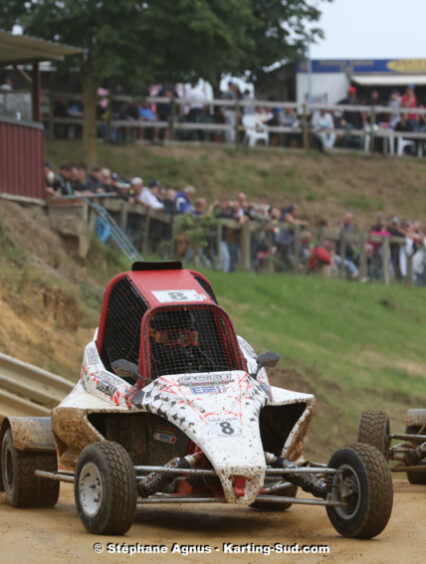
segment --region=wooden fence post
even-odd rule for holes
[[[299,257],[300,245],[300,234],[301,228],[300,230],[300,225],[295,225],[294,228],[293,232],[294,238],[294,254],[296,258],[297,261]]]
[[[145,220],[143,227],[143,235],[141,243],[141,253],[144,253],[147,248],[147,247],[149,232],[151,216],[151,208],[147,207],[149,208],[146,209]]]
[[[383,270],[383,282],[386,286],[390,284],[390,272],[389,265],[390,255],[390,251],[389,238],[385,237],[383,241],[382,248],[382,256],[383,264],[382,262]]]
[[[235,127],[234,125],[235,133],[235,145],[237,149],[239,145],[239,121],[240,107],[239,102],[240,101],[236,100],[235,107]]]
[[[53,93],[49,89],[48,94],[48,136],[51,140],[55,138],[54,119],[54,108]]]
[[[366,248],[367,238],[365,234],[361,233],[359,235],[359,280],[362,281],[366,279],[367,275],[367,261]]]
[[[250,221],[246,221],[243,225],[241,230],[242,238],[242,267],[243,271],[248,272],[251,270],[251,240]]]
[[[128,204],[124,199],[121,203],[120,208],[119,225],[121,229],[125,234],[126,232],[128,214]]]
[[[345,278],[345,265],[346,251],[345,236],[345,232],[341,231],[340,235],[339,246],[339,254],[341,258],[341,262],[339,270],[342,278]]]
[[[303,119],[302,123],[303,133],[303,146],[305,150],[309,150],[309,141],[308,120],[308,110],[307,105],[305,102],[303,105]]]
[[[406,273],[406,277],[405,281],[407,286],[412,286],[413,284],[413,255],[412,254],[408,255],[407,254]]]
[[[268,249],[267,270],[268,273],[273,273],[274,271],[274,266],[273,245],[273,236],[272,229],[268,229],[267,236]]]
[[[169,140],[172,141],[174,140],[175,125],[176,113],[176,104],[174,96],[173,97],[170,102],[171,106],[170,118],[169,127]]]

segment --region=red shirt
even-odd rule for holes
[[[309,269],[313,271],[318,270],[321,265],[326,264],[328,265],[331,264],[331,258],[328,252],[322,247],[315,247],[310,250],[310,256],[308,260],[308,265]]]
[[[402,107],[411,108],[416,108],[417,106],[417,99],[415,95],[409,98],[408,94],[404,94],[401,99],[401,103]],[[416,114],[407,114],[407,118],[409,119],[418,120],[418,115]]]

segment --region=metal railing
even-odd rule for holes
[[[45,416],[50,414],[51,409],[57,405],[74,387],[72,383],[61,377],[2,353],[0,353],[0,418],[11,416]]]

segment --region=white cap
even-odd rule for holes
[[[196,190],[193,186],[189,185],[184,188],[184,192],[185,194],[190,193],[196,194]]]
[[[133,186],[138,185],[143,185],[143,179],[140,177],[135,177],[131,179],[131,183]]]

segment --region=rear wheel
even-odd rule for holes
[[[135,470],[131,459],[128,453],[122,445],[108,441],[102,441],[87,446],[82,452],[77,462],[74,485],[75,499],[78,512],[85,527],[90,533],[118,535],[124,534],[130,527],[133,522],[136,510],[136,502],[137,496]]]
[[[342,535],[346,537],[363,538],[371,538],[379,534],[385,527],[390,517],[393,503],[393,490],[391,473],[384,457],[376,448],[366,444],[356,443],[338,450],[331,458],[328,466],[341,470],[341,474],[334,475],[332,492],[334,501],[346,503],[345,507],[327,507],[327,514],[334,528]]]
[[[390,424],[388,415],[384,411],[376,410],[367,410],[362,413],[359,424],[358,433],[358,442],[372,445],[376,448],[387,458],[388,452],[388,444],[390,432]]]
[[[2,460],[2,476],[7,502],[14,507],[26,508],[33,507],[52,507],[58,502],[60,487],[60,482],[38,477],[34,473],[36,469],[52,472],[57,471],[57,459],[56,454],[52,453],[27,452],[18,450],[14,447],[12,431],[9,427],[3,438],[1,454]]]
[[[409,483],[415,485],[426,485],[426,460],[423,460],[418,463],[418,467],[422,467],[425,469],[421,472],[409,471],[406,472]],[[413,425],[406,427],[406,433],[415,435],[420,431],[422,427]]]

